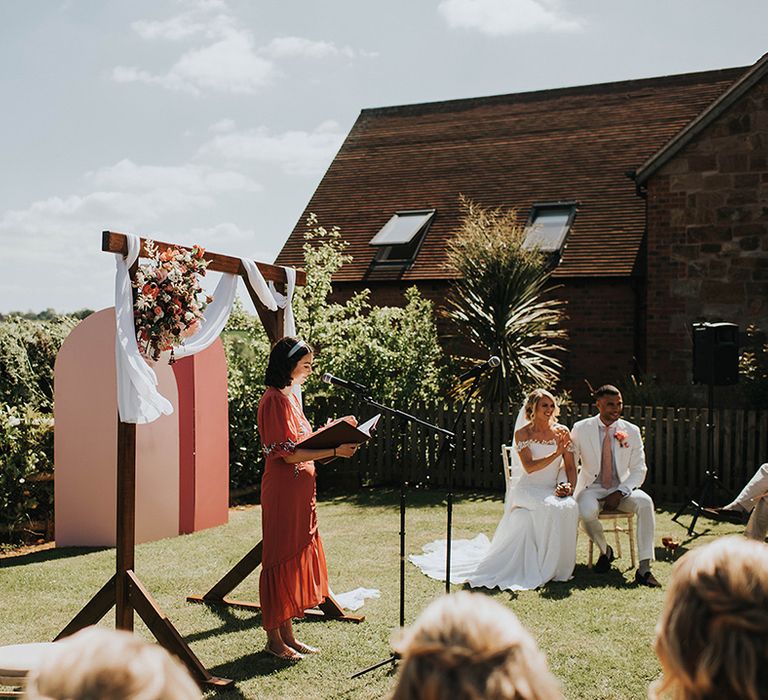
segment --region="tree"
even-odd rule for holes
[[[461,196],[461,203],[465,211],[461,229],[449,248],[448,260],[459,274],[448,295],[446,315],[452,320],[461,336],[486,354],[496,354],[502,359],[499,369],[484,376],[480,395],[489,402],[517,402],[528,388],[535,386],[553,388],[557,382],[562,365],[555,353],[564,350],[561,342],[567,336],[561,325],[566,303],[551,296],[549,257],[538,250],[524,247],[526,229],[519,221],[515,210],[486,209]],[[469,390],[470,382],[465,382],[454,388],[460,398]],[[469,365],[472,360],[464,358]]]

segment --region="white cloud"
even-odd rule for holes
[[[351,47],[338,48],[334,43],[325,41],[317,41],[295,36],[273,38],[261,51],[265,54],[276,59],[302,57],[300,58],[320,59],[330,57],[342,56],[353,59],[357,54]]]
[[[273,63],[257,54],[250,34],[240,30],[229,30],[223,38],[207,46],[185,52],[166,74],[157,75],[132,67],[119,66],[113,69],[112,76],[116,82],[139,82],[158,85],[169,89],[199,94],[204,90],[245,94],[252,94],[272,81],[276,73]]]
[[[117,163],[86,174],[86,178],[98,187],[110,188],[120,191],[145,191],[160,190],[168,192],[176,191],[191,194],[233,192],[256,192],[262,189],[258,183],[240,173],[232,171],[217,171],[207,166],[188,164],[180,166],[165,166],[137,165],[130,160],[125,159]]]
[[[143,39],[156,40],[179,41],[202,35],[217,39],[236,26],[235,18],[225,12],[227,8],[224,2],[210,1],[212,2],[197,2],[187,11],[163,20],[139,20],[131,24],[131,28]],[[220,10],[219,14],[211,14]]]
[[[140,20],[132,23],[131,27],[142,39],[175,42],[196,40],[199,45],[184,52],[166,72],[153,72],[137,66],[120,65],[113,68],[111,74],[113,81],[121,83],[142,83],[197,95],[205,91],[241,94],[253,94],[273,82],[278,74],[274,61],[298,58],[314,60],[338,57],[374,57],[375,53],[355,50],[348,46],[340,47],[332,42],[315,40],[294,36],[276,37],[260,48],[255,45],[252,35],[228,9],[225,3],[214,0],[198,0],[190,9],[165,19],[157,20]]]
[[[332,121],[325,121],[312,131],[289,131],[273,135],[266,127],[220,134],[201,147],[199,155],[221,157],[230,162],[244,160],[279,165],[287,174],[314,175],[324,172],[346,136],[339,130],[339,125]]]
[[[229,132],[235,130],[236,124],[234,120],[230,118],[225,118],[216,122],[209,127],[209,131],[216,133],[224,133]]]
[[[569,17],[560,10],[557,0],[441,0],[438,6],[438,11],[451,28],[473,29],[492,36],[498,36],[538,32],[576,32],[583,29],[584,24],[581,19]]]
[[[264,260],[263,251],[250,251],[256,234],[229,221],[195,228],[188,225],[204,215],[211,219],[225,195],[257,192],[262,188],[255,182],[239,173],[196,164],[173,166],[138,165],[128,159],[86,174],[83,181],[91,187],[87,193],[51,197],[33,202],[26,208],[0,212],[0,245],[3,249],[3,268],[7,271],[0,280],[0,297],[8,309],[44,308],[52,305],[63,311],[86,306],[100,308],[110,305],[114,263],[100,250],[102,230],[107,229],[154,236],[162,240],[200,243],[220,252],[244,250]]]

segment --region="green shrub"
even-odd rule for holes
[[[53,377],[55,360],[62,343],[78,320],[68,316],[59,316],[47,321],[31,320],[12,315],[0,323],[0,402],[16,406],[32,406],[45,413],[53,413]]]
[[[0,402],[0,540],[8,542],[21,537],[20,533],[25,529],[30,536],[34,537],[46,534],[46,524],[53,515],[53,482],[51,478],[53,467],[53,418],[30,407],[9,406]]]

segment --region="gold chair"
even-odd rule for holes
[[[512,477],[511,469],[510,454],[511,450],[514,449],[511,445],[501,444],[501,451],[505,474],[505,481],[509,481]]]
[[[631,562],[633,569],[637,567],[634,527],[634,513],[611,510],[602,510],[597,518],[604,523],[604,531],[607,536],[610,532],[614,534],[616,555],[618,557],[622,557],[621,547],[620,534],[627,534],[629,542]],[[590,537],[589,542],[588,567],[592,568],[593,564],[593,556],[594,544]],[[606,527],[607,522],[611,523],[612,527]]]

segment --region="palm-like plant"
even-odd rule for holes
[[[525,390],[532,386],[552,387],[558,380],[562,365],[555,354],[564,349],[560,342],[567,336],[561,325],[565,303],[548,295],[554,288],[548,286],[550,276],[547,256],[536,250],[523,247],[526,229],[519,221],[515,211],[488,210],[461,197],[465,215],[461,229],[449,249],[449,260],[460,276],[453,285],[448,297],[446,313],[464,338],[487,353],[500,355],[501,363],[499,369],[484,376],[479,394],[488,402],[516,402]],[[471,385],[468,380],[455,388],[458,397],[465,396]],[[465,358],[468,365],[474,361]]]

